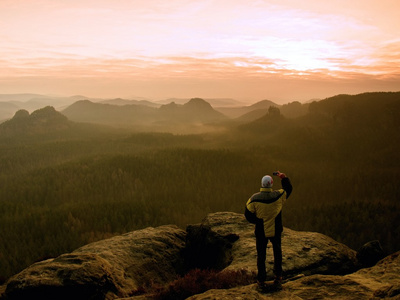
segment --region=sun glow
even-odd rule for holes
[[[16,87],[27,86],[27,78],[32,82],[48,82],[50,76],[54,82],[53,89],[63,79],[63,86],[68,82],[67,78],[92,78],[106,82],[108,78],[120,78],[122,83],[140,79],[140,83],[119,87],[126,95],[135,85],[137,89],[144,80],[157,82],[160,78],[167,83],[169,75],[173,80],[186,78],[187,88],[175,83],[163,85],[166,94],[191,93],[193,85],[206,89],[212,80],[232,81],[232,85],[224,91],[236,97],[237,79],[249,84],[248,88],[254,90],[250,81],[273,76],[277,79],[300,76],[325,81],[328,75],[333,78],[354,79],[358,77],[359,88],[371,87],[371,82],[361,85],[366,76],[376,76],[377,86],[382,87],[382,77],[389,88],[400,76],[400,42],[398,35],[400,24],[396,11],[400,11],[400,3],[390,0],[383,0],[378,3],[354,1],[334,0],[328,3],[315,0],[301,2],[290,0],[275,1],[211,0],[206,1],[174,0],[168,2],[153,0],[139,2],[98,0],[95,6],[91,0],[71,1],[66,2],[43,0],[39,6],[28,0],[2,0],[0,4],[0,18],[3,22],[0,31],[0,93],[16,92]],[[77,90],[71,85],[72,93],[84,94],[92,91]],[[227,84],[223,83],[217,92],[222,95]],[[258,97],[271,90],[267,84]]]

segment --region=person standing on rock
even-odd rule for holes
[[[269,240],[272,243],[274,256],[274,270],[275,278],[274,283],[280,285],[282,280],[282,258],[281,237],[283,229],[282,220],[282,208],[285,201],[290,195],[292,191],[292,186],[290,180],[285,174],[278,171],[272,174],[278,176],[281,180],[282,189],[276,190],[272,190],[273,182],[273,178],[268,175],[264,176],[261,181],[261,187],[260,192],[253,194],[246,203],[245,214],[246,219],[251,223],[255,224],[255,229],[257,256],[257,267],[258,271],[257,278],[259,285],[263,285],[266,280],[266,249]]]

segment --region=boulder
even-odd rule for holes
[[[356,256],[360,264],[364,267],[370,267],[374,265],[385,256],[384,251],[379,241],[378,240],[374,240],[369,242],[365,244],[357,251],[357,255]]]
[[[320,233],[295,231],[284,227],[282,239],[283,259],[283,267],[284,275],[288,276],[301,273],[306,275],[317,274],[347,274],[356,270],[357,263],[356,252],[348,247]],[[230,212],[218,212],[210,214],[199,225],[191,225],[191,229],[188,233],[187,239],[191,240],[191,232],[196,231],[192,228],[196,226],[200,228],[204,231],[208,231],[214,241],[217,235],[224,241],[219,244],[230,253],[224,256],[220,254],[221,249],[215,250],[219,257],[226,257],[225,270],[247,270],[252,273],[257,271],[256,261],[257,255],[256,250],[254,230],[254,225],[247,222],[243,215]],[[272,279],[273,259],[272,245],[269,242],[267,249],[267,276]],[[203,261],[210,257],[210,249],[204,249],[198,253],[204,253],[207,257],[197,257],[198,261]],[[231,241],[230,247],[226,246],[226,241]],[[236,234],[237,239],[233,238]]]
[[[360,270],[354,273],[342,276],[340,275],[312,275],[284,283],[281,291],[266,294],[259,291],[256,284],[248,285],[225,290],[210,290],[204,293],[187,298],[189,300],[207,300],[211,299],[216,300],[241,299],[301,299],[305,300],[312,299],[352,299],[356,300],[363,299],[400,299],[400,251],[385,258],[373,267]]]
[[[14,276],[8,281],[3,297],[8,300],[17,299],[114,299],[120,297],[127,297],[135,293],[139,289],[152,284],[164,284],[173,280],[182,272],[183,264],[181,252],[184,248],[186,232],[175,226],[161,226],[156,228],[148,228],[113,237],[108,239],[89,244],[76,250],[71,253],[62,255],[56,258],[36,263]]]

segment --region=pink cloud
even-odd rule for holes
[[[168,1],[91,0],[51,1],[5,0],[0,2],[0,79],[4,82],[15,82],[15,86],[31,86],[25,79],[38,83],[50,79],[64,87],[69,82],[76,82],[75,88],[93,87],[100,82],[104,86],[113,83],[117,87],[126,82],[124,90],[128,91],[129,82],[138,82],[145,94],[144,81],[160,85],[160,91],[168,92],[168,84],[179,86],[179,82],[196,82],[205,88],[212,87],[210,93],[224,89],[228,92],[240,89],[240,94],[245,94],[245,87],[262,95],[267,91],[280,89],[289,96],[294,87],[304,90],[305,85],[311,92],[321,89],[311,84],[334,87],[340,81],[345,88],[351,82],[367,88],[379,82],[378,87],[391,88],[400,75],[400,41],[398,37],[400,22],[396,15],[400,8],[399,1],[384,0],[366,5],[360,0],[349,1],[339,0],[326,1],[312,0],[304,2],[291,0],[249,1],[236,0],[206,1],[174,0]],[[150,87],[150,94],[155,88]],[[75,93],[86,93],[82,90]]]

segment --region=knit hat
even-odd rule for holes
[[[261,181],[261,187],[266,188],[271,188],[273,185],[273,180],[271,176],[267,175],[263,177]]]

